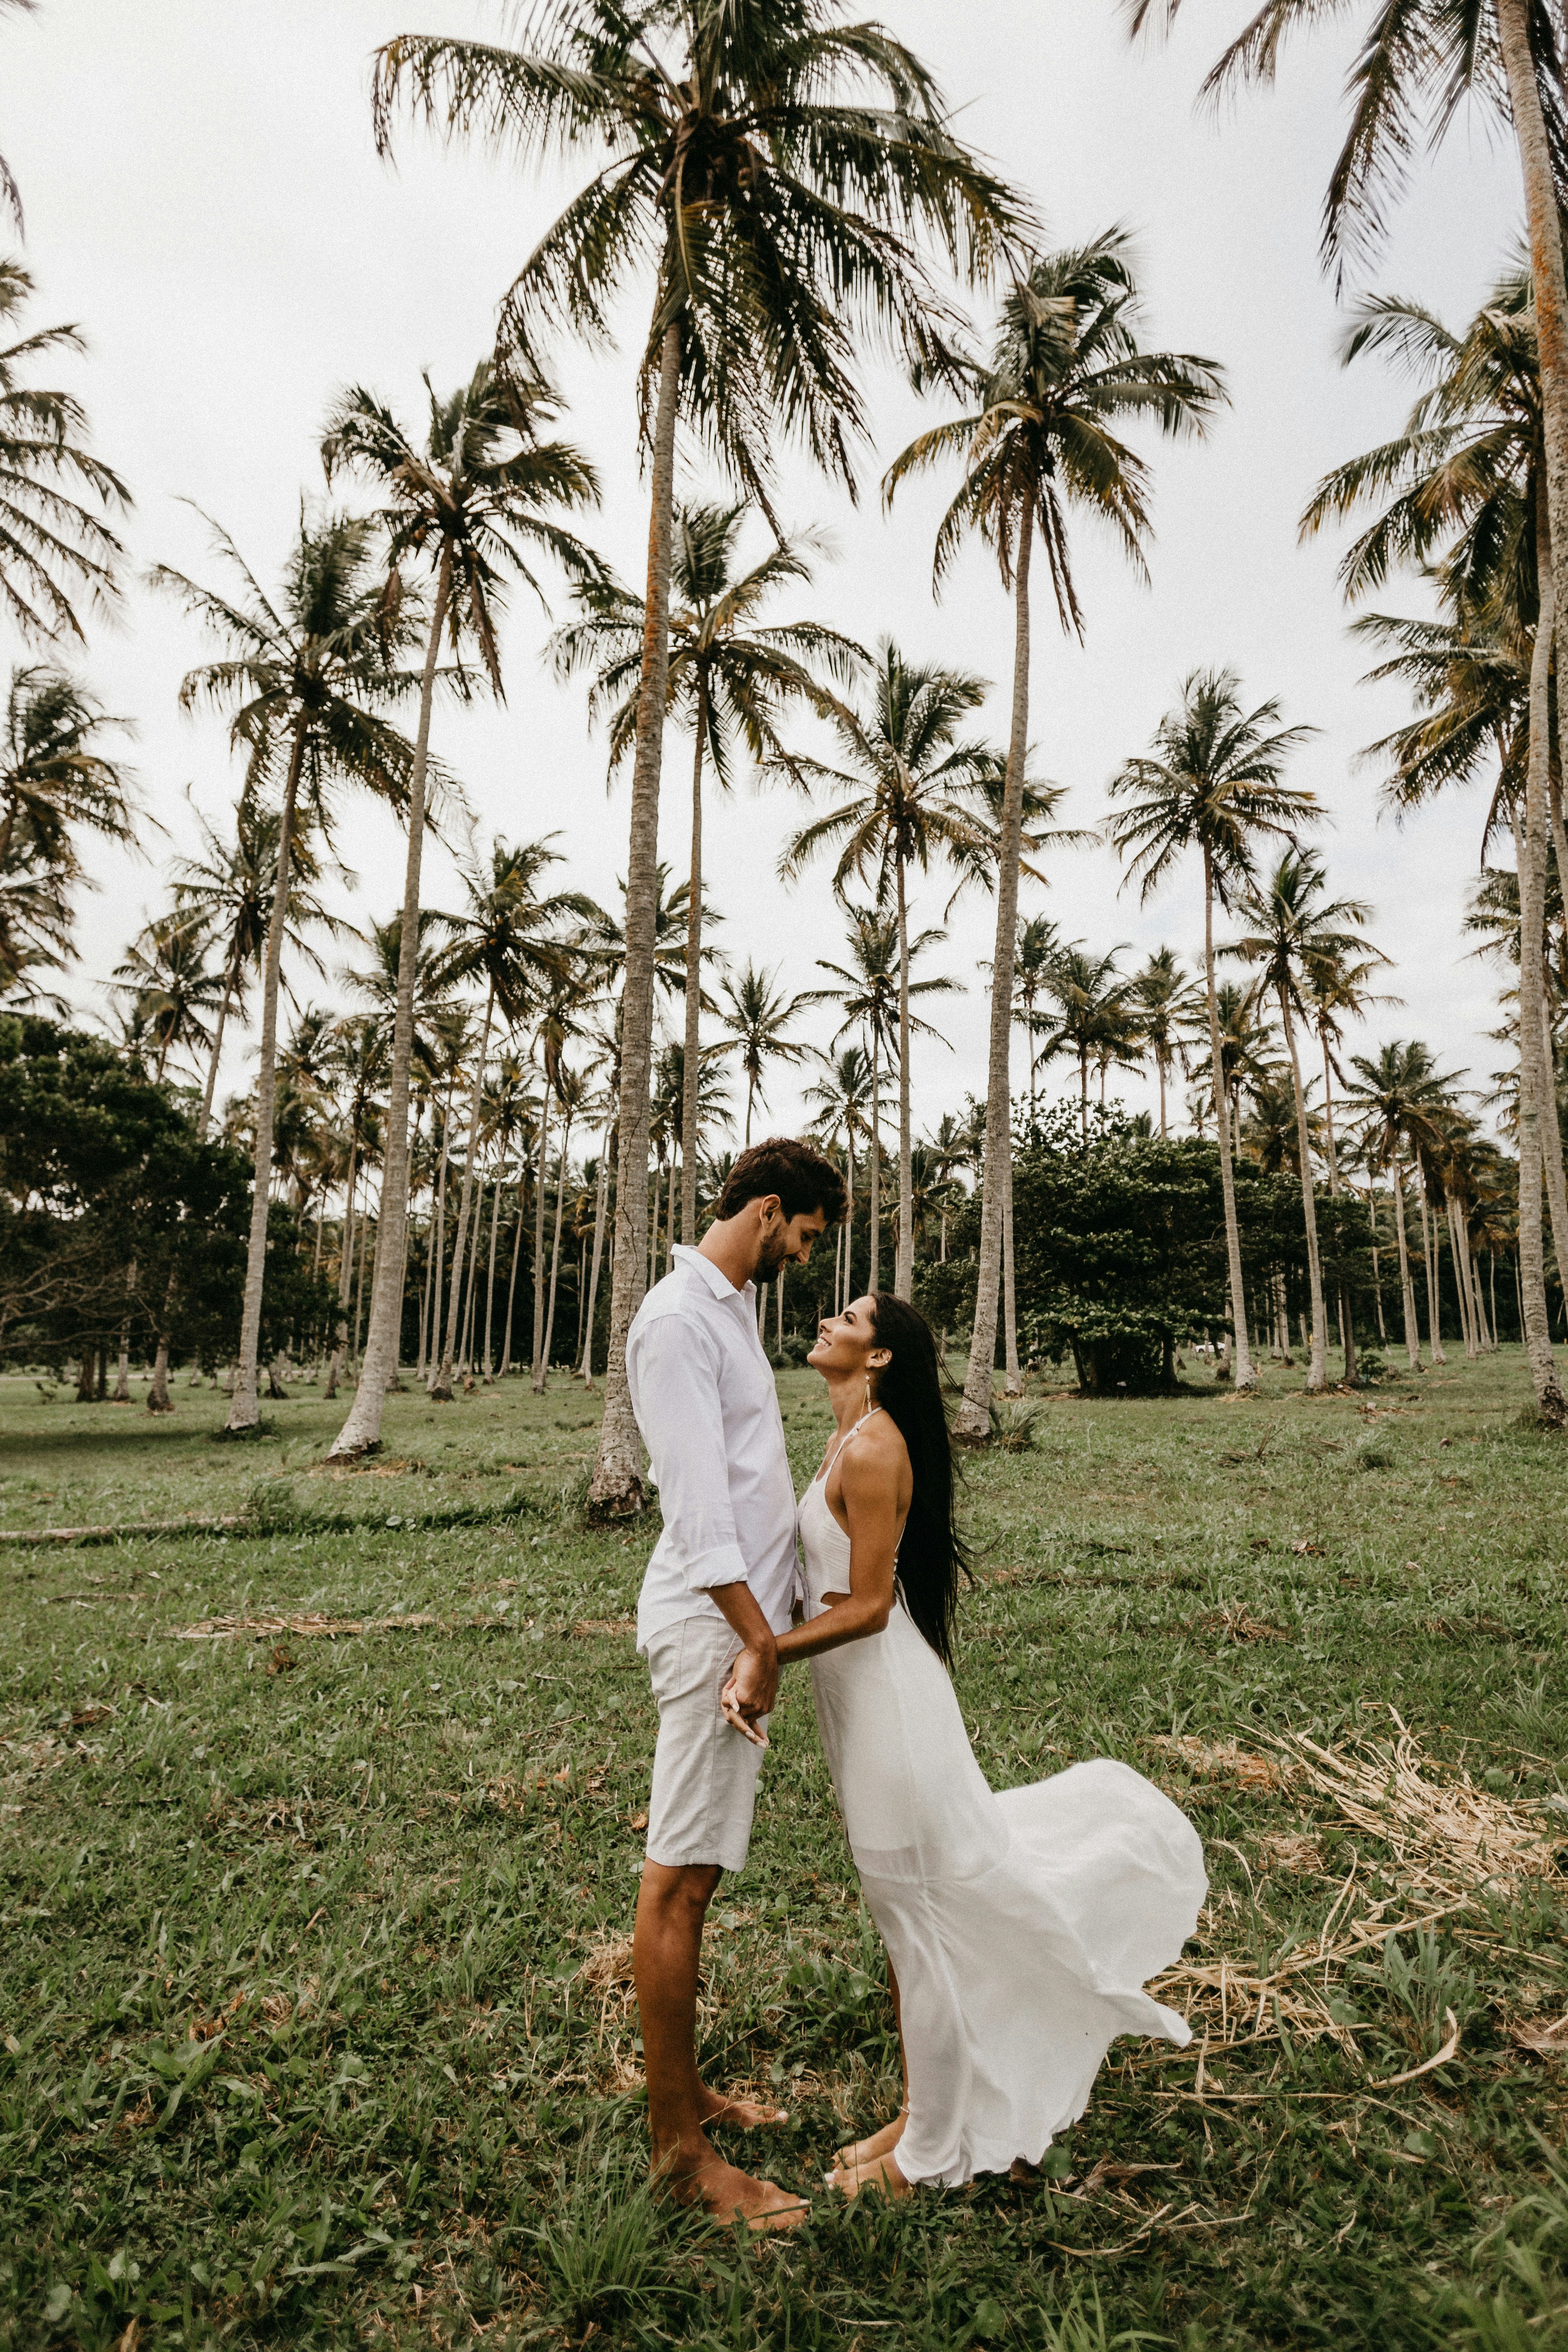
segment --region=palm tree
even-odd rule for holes
[[[474,1055],[463,1174],[452,1260],[447,1317],[442,1348],[429,1372],[428,1393],[434,1399],[451,1402],[465,1254],[491,1028],[497,1006],[510,1027],[518,1027],[536,995],[574,981],[577,961],[565,937],[566,923],[593,916],[594,903],[578,891],[539,896],[538,885],[546,869],[563,859],[546,838],[510,848],[498,839],[487,865],[472,856],[463,873],[467,904],[461,912],[439,917],[453,939],[440,963],[441,979],[451,987],[479,981],[485,988],[485,1006]]]
[[[1324,869],[1316,856],[1291,848],[1283,853],[1264,887],[1246,890],[1237,902],[1245,932],[1223,951],[1255,966],[1254,993],[1260,999],[1271,994],[1279,1008],[1292,1078],[1312,1325],[1307,1392],[1319,1394],[1326,1386],[1327,1334],[1306,1096],[1295,1027],[1295,1017],[1312,1018],[1309,991],[1313,969],[1345,965],[1363,950],[1363,929],[1371,915],[1364,900],[1326,901]]]
[[[1018,202],[961,146],[931,74],[874,23],[845,26],[832,0],[736,8],[726,0],[547,0],[528,16],[528,51],[437,37],[399,37],[379,53],[375,87],[377,139],[384,148],[397,99],[449,136],[476,131],[503,153],[589,155],[594,176],[539,241],[503,303],[502,336],[522,374],[542,376],[541,332],[561,320],[595,341],[606,339],[610,304],[630,274],[653,263],[653,307],[639,370],[640,411],[651,447],[651,511],[631,808],[619,1166],[606,1401],[591,1496],[597,1510],[626,1514],[642,1504],[640,1445],[625,1381],[625,1339],[646,1279],[649,1080],[653,1006],[653,898],[667,670],[675,431],[682,409],[741,486],[766,504],[773,432],[780,425],[830,472],[852,485],[851,443],[864,429],[864,408],[850,366],[855,331],[867,322],[919,364],[942,365],[944,310],[916,247],[924,235],[972,278],[987,270],[1025,222]]]
[[[1129,983],[1129,1000],[1135,1009],[1142,1040],[1155,1065],[1159,1088],[1161,1139],[1167,1139],[1167,1089],[1171,1068],[1183,1052],[1178,1034],[1189,1018],[1195,992],[1174,951],[1167,947],[1152,951],[1142,968]]]
[[[214,1031],[208,1023],[220,1008],[225,994],[223,972],[209,966],[206,960],[211,940],[203,928],[178,910],[153,919],[130,947],[114,973],[112,985],[132,994],[148,1039],[155,1045],[154,1081],[163,1081],[170,1052],[177,1048],[212,1047]]]
[[[794,880],[818,850],[834,845],[839,852],[832,883],[841,900],[852,880],[873,885],[879,904],[891,882],[897,925],[899,990],[900,1202],[894,1295],[908,1299],[912,1289],[911,1144],[907,877],[912,866],[925,873],[939,856],[959,866],[962,883],[984,868],[989,844],[983,838],[984,779],[994,771],[994,760],[982,742],[957,740],[963,719],[985,698],[984,680],[934,665],[910,665],[889,637],[879,645],[871,702],[863,713],[837,705],[831,720],[850,764],[847,772],[803,758],[795,763],[804,782],[832,784],[849,796],[797,832],[780,859],[780,875]]]
[[[843,683],[866,658],[862,647],[816,621],[764,625],[760,612],[780,585],[811,580],[808,555],[822,545],[814,533],[782,541],[745,574],[735,573],[735,545],[751,503],[683,505],[674,512],[666,709],[689,724],[694,744],[688,921],[683,1129],[697,1122],[701,1011],[703,772],[706,761],[721,789],[731,788],[736,749],[743,747],[753,761],[794,766],[777,731],[784,709],[792,700],[826,713],[833,705],[809,667],[817,664]],[[608,707],[611,772],[635,749],[645,617],[643,600],[614,582],[586,584],[578,593],[583,616],[557,635],[552,648],[561,676],[594,665],[589,712]],[[694,1153],[682,1157],[681,1234],[689,1245],[696,1240],[698,1159]]]
[[[174,893],[176,910],[184,919],[224,940],[224,989],[216,1017],[202,1103],[197,1118],[197,1139],[204,1139],[208,1129],[228,1015],[242,1002],[247,975],[261,967],[267,940],[279,856],[279,815],[246,792],[237,806],[235,844],[227,847],[203,818],[203,854],[180,858],[174,869]],[[297,819],[292,835],[282,945],[292,954],[323,969],[307,936],[310,929],[339,930],[342,927],[314,894],[321,870],[309,824]]]
[[[1420,1340],[1409,1262],[1405,1204],[1403,1155],[1437,1139],[1437,1118],[1448,1082],[1436,1075],[1430,1050],[1416,1041],[1384,1045],[1375,1057],[1352,1057],[1355,1078],[1346,1091],[1362,1118],[1370,1164],[1392,1176],[1405,1343],[1411,1370],[1421,1369]]]
[[[939,1033],[909,1010],[910,1000],[931,994],[959,992],[959,984],[949,978],[914,980],[909,975],[920,955],[946,938],[944,932],[931,929],[914,937],[900,955],[898,919],[879,909],[846,908],[849,920],[847,965],[818,958],[816,965],[837,984],[809,992],[801,1003],[835,1003],[845,1016],[832,1043],[836,1050],[852,1031],[863,1031],[869,1047],[871,1097],[868,1150],[869,1291],[879,1287],[881,1206],[880,1156],[880,1073],[884,1063],[897,1057],[901,1034],[938,1036]]]
[[[331,1039],[331,1073],[344,1121],[347,1148],[343,1170],[344,1205],[339,1266],[339,1320],[324,1391],[327,1401],[335,1397],[341,1373],[354,1258],[356,1185],[367,1144],[379,1138],[381,1106],[390,1071],[389,1042],[384,1024],[373,1014],[350,1014],[335,1023]]]
[[[997,1295],[1011,1154],[1009,1064],[1017,882],[1029,719],[1030,560],[1037,530],[1043,544],[1061,625],[1083,635],[1072,566],[1068,519],[1075,507],[1106,520],[1141,572],[1150,531],[1147,465],[1118,436],[1122,423],[1151,415],[1167,436],[1199,432],[1224,395],[1218,365],[1186,354],[1144,352],[1138,340],[1140,305],[1128,236],[1114,229],[1086,246],[1034,260],[1005,299],[989,370],[971,362],[966,373],[979,404],[970,414],[919,437],[890,467],[883,489],[889,499],[906,477],[958,453],[964,457],[965,478],[937,534],[934,568],[940,583],[968,529],[976,529],[996,554],[1004,588],[1014,594],[1015,635],[1011,722],[1001,824],[977,1304],[957,1434],[973,1444],[989,1437]]]
[[[68,890],[81,872],[74,857],[67,867],[39,861],[14,848],[0,867],[0,999],[17,1008],[44,1003],[64,1019],[65,1000],[37,987],[35,974],[62,968],[76,957]]]
[[[1039,1011],[1039,998],[1047,986],[1056,960],[1062,950],[1058,925],[1042,916],[1018,921],[1014,960],[1014,1020],[1028,1037],[1029,1114],[1032,1124],[1036,1117],[1037,1068],[1042,1057],[1037,1042],[1051,1025]]]
[[[1544,1173],[1559,1262],[1568,1258],[1568,1183],[1555,1117],[1543,963],[1548,830],[1555,836],[1558,869],[1568,867],[1568,843],[1549,736],[1555,605],[1549,523],[1550,470],[1536,311],[1530,275],[1511,268],[1461,338],[1418,305],[1390,299],[1363,304],[1345,355],[1387,350],[1426,386],[1401,437],[1331,473],[1307,510],[1303,530],[1392,490],[1392,504],[1352,547],[1341,570],[1348,595],[1381,582],[1391,562],[1426,562],[1439,538],[1454,535],[1438,576],[1447,616],[1435,624],[1367,615],[1359,630],[1398,649],[1373,675],[1401,677],[1414,688],[1423,717],[1373,751],[1394,754],[1388,797],[1407,808],[1495,756],[1499,775],[1482,844],[1504,814],[1515,835],[1521,893],[1521,999],[1540,1012],[1519,1024],[1521,1176],[1521,1270],[1533,1330],[1532,1372],[1549,1382],[1538,1403],[1547,1418],[1554,1415],[1539,1194]]]
[[[272,1152],[279,984],[289,905],[297,804],[301,798],[316,822],[325,824],[329,790],[342,782],[356,782],[395,804],[407,799],[414,750],[377,709],[397,688],[371,527],[367,520],[333,516],[316,526],[302,518],[277,604],[268,598],[226,533],[213,525],[216,551],[241,583],[237,599],[204,587],[165,566],[155,567],[152,580],[173,592],[229,648],[224,659],[190,672],[180,688],[184,709],[205,703],[231,709],[230,741],[247,754],[247,793],[280,770],[278,851],[262,976],[263,1000],[256,1124],[256,1170],[239,1348],[226,1433],[243,1436],[259,1424],[257,1371]]]
[[[1146,899],[1184,853],[1195,849],[1202,856],[1205,890],[1205,976],[1235,1346],[1235,1379],[1238,1393],[1257,1385],[1250,1359],[1215,971],[1214,911],[1216,899],[1226,911],[1254,878],[1254,843],[1259,834],[1294,838],[1297,828],[1320,815],[1314,795],[1283,782],[1283,763],[1311,730],[1305,726],[1281,727],[1277,699],[1243,712],[1237,677],[1229,670],[1194,671],[1183,685],[1179,705],[1158,724],[1151,756],[1131,759],[1109,782],[1112,795],[1131,803],[1112,820],[1111,837]]]
[[[1384,198],[1401,185],[1421,108],[1436,102],[1435,134],[1442,134],[1471,90],[1510,115],[1523,182],[1538,352],[1542,485],[1525,522],[1539,528],[1540,509],[1555,559],[1540,568],[1540,620],[1531,689],[1534,746],[1526,814],[1521,986],[1531,998],[1540,982],[1540,910],[1547,840],[1547,731],[1552,651],[1568,674],[1568,578],[1558,593],[1553,572],[1568,561],[1568,283],[1560,210],[1568,142],[1568,89],[1560,21],[1533,0],[1376,0],[1354,73],[1354,115],[1323,206],[1323,253],[1336,258],[1381,235]],[[1281,38],[1292,25],[1344,9],[1347,0],[1267,0],[1207,76],[1211,92],[1240,80],[1271,80]],[[1531,1021],[1523,1024],[1523,1157],[1531,1165],[1543,1150],[1544,1076]],[[1159,7],[1173,20],[1181,0],[1128,0],[1134,26]],[[1568,1226],[1568,1194],[1560,1212]]]
[[[753,1107],[759,1094],[765,1102],[764,1072],[769,1060],[792,1065],[805,1059],[809,1048],[784,1034],[815,999],[811,993],[788,996],[773,988],[776,976],[763,972],[748,961],[738,976],[725,979],[720,1017],[722,1031],[739,1055],[747,1087],[743,1148],[750,1148]]]
[[[1118,967],[1119,947],[1098,958],[1076,944],[1057,953],[1044,984],[1055,1013],[1043,1016],[1045,1041],[1040,1056],[1047,1060],[1059,1052],[1070,1052],[1078,1061],[1080,1077],[1080,1133],[1088,1140],[1089,1065],[1104,1052],[1109,1055],[1121,1049],[1129,1037],[1129,982]]]
[[[542,551],[576,577],[597,576],[597,560],[552,516],[592,505],[598,497],[597,478],[588,462],[570,444],[541,437],[556,407],[539,383],[501,382],[486,361],[461,388],[441,400],[425,379],[430,411],[422,445],[376,396],[359,386],[343,395],[329,420],[321,452],[328,477],[348,469],[383,497],[388,543],[387,608],[397,610],[405,564],[429,568],[433,584],[411,777],[397,1003],[394,1034],[378,1259],[363,1371],[353,1404],[328,1458],[357,1457],[379,1445],[384,1393],[397,1369],[407,1210],[407,1139],[424,837],[427,818],[430,725],[441,646],[447,641],[463,683],[462,647],[471,642],[490,690],[500,698],[502,685],[496,626],[510,573],[539,590],[530,562]]]
[[[535,1187],[535,1220],[533,1268],[532,1385],[535,1393],[543,1394],[547,1389],[549,1360],[546,1346],[546,1303],[543,1271],[546,1199],[552,1101],[564,1111],[567,1108],[565,1052],[569,1044],[583,1034],[584,1017],[594,1000],[591,982],[584,982],[580,968],[567,968],[552,983],[535,1009],[534,1058],[542,1076]]]
[[[78,326],[67,325],[40,331],[0,347],[0,603],[24,640],[84,639],[74,597],[98,607],[110,605],[117,596],[116,571],[125,551],[107,524],[73,492],[82,492],[105,511],[126,510],[132,501],[119,477],[85,447],[86,418],[71,394],[28,384],[22,379],[26,365],[45,353],[82,351],[85,341]],[[31,275],[15,261],[0,260],[0,333],[7,332],[35,289]]]
[[[0,748],[0,865],[9,864],[13,855],[50,864],[67,862],[72,826],[124,845],[136,846],[138,819],[131,795],[130,771],[96,747],[105,730],[127,729],[131,722],[109,716],[92,696],[58,667],[36,666],[12,668]]]
[[[851,1044],[834,1055],[817,1055],[825,1073],[805,1090],[805,1101],[816,1110],[815,1125],[819,1137],[831,1145],[841,1137],[847,1183],[847,1207],[838,1248],[836,1278],[835,1312],[841,1311],[851,1297],[857,1139],[870,1136],[874,1086],[873,1063],[862,1046]]]

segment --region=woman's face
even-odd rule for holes
[[[848,1305],[841,1314],[821,1319],[818,1338],[806,1361],[824,1377],[872,1376],[888,1360],[888,1351],[877,1344],[874,1328],[875,1301],[868,1294]]]

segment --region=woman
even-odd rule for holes
[[[826,1381],[837,1431],[798,1513],[807,1598],[804,1621],[778,1639],[780,1662],[809,1656],[819,1726],[866,1899],[886,1945],[904,2062],[905,2106],[873,2137],[843,2149],[827,2183],[851,2196],[870,2182],[895,2195],[920,2180],[958,2185],[983,2172],[1038,2162],[1054,2135],[1081,2115],[1110,2041],[1122,2032],[1189,2041],[1187,2023],[1141,1990],[1145,1979],[1176,1959],[1207,1892],[1200,1843],[1193,1826],[1162,1793],[1123,1763],[1099,1759],[1028,1787],[994,1793],[974,1759],[948,1674],[963,1548],[953,1524],[953,1468],[933,1335],[911,1306],[879,1293],[826,1320],[808,1360]]]

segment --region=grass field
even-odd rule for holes
[[[793,2241],[753,2245],[650,2202],[626,1958],[655,1717],[628,1622],[654,1528],[593,1533],[580,1517],[596,1404],[565,1383],[536,1401],[520,1381],[450,1406],[392,1400],[384,1459],[353,1476],[319,1466],[341,1412],[301,1389],[247,1446],[214,1444],[223,1400],[180,1382],[172,1421],[0,1382],[0,1526],[14,1531],[231,1516],[231,1528],[1,1549],[0,2346],[626,2345],[927,2352],[961,2347],[1568,2346],[1568,2177],[1558,2168],[1568,2075],[1563,1895],[1567,1451],[1523,1423],[1524,1368],[1513,1355],[1310,1404],[1279,1370],[1258,1402],[1043,1402],[1032,1450],[973,1461],[967,1491],[984,1581],[965,1604],[960,1689],[979,1756],[998,1786],[1105,1752],[1133,1761],[1190,1808],[1209,1849],[1212,1902],[1168,1998],[1194,2017],[1192,2049],[1119,2042],[1089,2111],[1034,2180],[845,2210],[824,2199]],[[781,1703],[749,1869],[717,1903],[702,2031],[715,2075],[787,2088],[790,2127],[728,2145],[735,2159],[809,2189],[837,2140],[895,2101],[890,2021],[798,1673]],[[782,1380],[795,1469],[815,1467],[826,1417],[812,1374]]]

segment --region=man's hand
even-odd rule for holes
[[[770,1745],[765,1733],[742,1711],[738,1700],[733,1674],[721,1690],[721,1711],[725,1720],[752,1744],[763,1748]]]
[[[779,1668],[776,1653],[771,1643],[765,1651],[748,1646],[735,1659],[727,1688],[733,1689],[735,1710],[750,1724],[770,1713],[776,1700]]]

